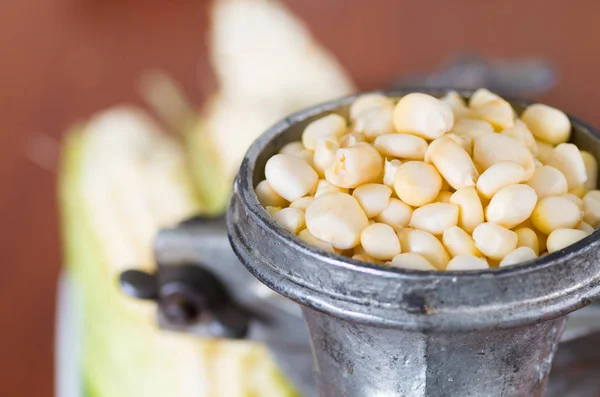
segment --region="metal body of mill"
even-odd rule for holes
[[[565,249],[520,266],[477,272],[418,272],[372,265],[317,250],[279,227],[259,204],[253,189],[263,177],[265,161],[287,143],[299,139],[306,124],[331,110],[346,115],[352,96],[304,110],[274,125],[251,146],[241,166],[226,219],[193,219],[159,234],[156,243],[157,274],[129,271],[121,275],[122,288],[131,295],[159,302],[159,322],[163,327],[215,337],[248,338],[266,343],[286,374],[306,397],[374,396],[433,397],[451,396],[512,397],[597,397],[600,393],[600,351],[594,342],[600,340],[600,310],[590,304],[600,298],[600,231]],[[572,117],[574,144],[600,157],[600,132]],[[406,90],[384,91],[393,98],[406,94]],[[445,91],[433,89],[425,91],[440,97]],[[511,101],[518,110],[525,102]],[[468,97],[470,91],[458,91]]]

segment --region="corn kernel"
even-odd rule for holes
[[[453,257],[464,254],[468,254],[476,256],[481,256],[482,254],[477,248],[473,239],[471,236],[458,226],[453,226],[444,230],[442,240],[443,244],[451,256]]]
[[[390,266],[400,268],[414,270],[434,271],[437,270],[425,257],[416,253],[411,252],[409,253],[402,253],[394,257],[391,262]]]
[[[527,107],[522,114],[521,118],[531,131],[536,138],[550,144],[557,145],[568,141],[571,133],[571,124],[565,113],[559,110],[543,104],[534,104]]]
[[[377,137],[374,142],[375,147],[383,156],[387,157],[416,160],[423,160],[428,146],[427,142],[422,138],[408,134],[385,134]]]
[[[429,140],[436,139],[452,129],[454,122],[454,115],[449,105],[430,95],[419,93],[411,93],[400,99],[393,112],[393,120],[396,131],[400,133],[406,133],[416,135]]]
[[[333,192],[348,193],[348,189],[339,187],[334,185],[330,183],[326,180],[320,179],[317,184],[316,189],[314,196],[315,198],[318,197],[323,194]]]
[[[588,236],[589,234],[587,232],[575,229],[563,228],[559,228],[554,230],[549,234],[547,242],[548,252],[552,253],[567,247]]]
[[[358,201],[368,218],[372,218],[378,215],[388,207],[392,191],[388,186],[381,184],[366,184],[358,187],[353,191],[353,197]]]
[[[434,166],[421,162],[411,161],[402,164],[396,172],[394,180],[394,188],[397,195],[401,200],[410,205],[415,206],[420,206],[432,202],[440,192],[442,184],[442,178]]]
[[[302,230],[306,227],[305,220],[304,211],[300,209],[296,208],[292,208],[288,207],[283,209],[272,215],[273,219],[279,224],[291,233],[296,234]]]
[[[383,159],[377,150],[367,143],[361,143],[351,147],[338,149],[336,153],[336,157],[333,163],[325,169],[325,177],[331,184],[345,188],[354,188],[364,183],[377,182],[381,182],[383,175]]]
[[[401,253],[401,246],[397,235],[391,226],[381,223],[376,223],[371,225],[370,225],[363,230],[360,237],[361,245],[368,255],[377,259],[384,260],[390,260],[395,256]]]
[[[510,137],[499,134],[484,134],[474,140],[473,159],[480,171],[485,171],[493,165],[499,162],[510,161],[514,162],[522,166],[527,173],[527,179],[532,176],[535,170],[535,166],[534,157],[527,147],[518,141]]]
[[[533,188],[540,199],[550,196],[559,196],[567,193],[568,189],[567,181],[563,173],[551,166],[543,166],[537,168],[529,181],[526,183]]]
[[[567,198],[552,196],[540,200],[536,206],[531,216],[531,219],[536,229],[547,235],[557,228],[573,228],[582,220],[582,212],[576,204]]]
[[[310,196],[305,196],[290,203],[289,207],[294,208],[298,208],[304,211],[305,211],[315,198]]]
[[[502,131],[501,134],[507,136],[512,137],[526,146],[534,156],[538,153],[538,149],[536,141],[534,136],[531,131],[527,128],[526,124],[520,120],[516,120],[513,126]]]
[[[401,165],[403,165],[401,161],[396,159],[389,161],[386,158],[384,166],[384,171],[383,182],[385,185],[393,188],[393,185],[396,172]]]
[[[324,138],[333,138],[337,140],[343,135],[344,135],[347,129],[346,119],[336,114],[330,114],[312,122],[306,127],[302,135],[302,142],[306,149],[314,150],[319,139]]]
[[[469,100],[469,107],[475,107],[480,106],[493,100],[502,99],[501,97],[485,88],[480,88],[475,91],[471,96]]]
[[[255,191],[259,201],[264,207],[270,206],[273,207],[282,207],[287,206],[287,201],[276,193],[271,187],[267,180],[262,181],[256,186]]]
[[[265,168],[266,179],[271,187],[278,195],[291,202],[310,193],[316,186],[318,179],[317,173],[313,170],[309,164],[299,158],[289,154],[276,154],[267,161]]]
[[[427,232],[419,230],[412,230],[407,233],[407,235],[404,242],[400,236],[399,236],[403,251],[415,253],[422,255],[426,259],[435,267],[439,270],[444,270],[449,261],[449,256],[441,242],[433,235]]]
[[[476,188],[479,193],[485,198],[489,199],[500,190],[510,185],[517,184],[526,180],[527,173],[521,165],[511,161],[503,161],[494,164],[482,173],[477,181]]]
[[[387,224],[396,230],[400,230],[408,225],[411,219],[413,211],[413,208],[396,198],[390,198],[387,207],[374,217],[375,221]]]
[[[585,183],[587,180],[586,168],[580,151],[574,144],[566,143],[557,145],[549,158],[547,159],[546,164],[554,167],[563,173],[567,181],[569,189],[571,189]]]
[[[479,174],[470,156],[456,141],[451,138],[444,136],[433,141],[430,145],[425,156],[426,161],[432,163],[452,188],[457,189],[469,186],[475,186]]]
[[[594,227],[600,226],[600,190],[592,190],[585,195],[583,199],[584,211],[584,220],[588,223]]]
[[[517,235],[518,239],[517,243],[517,247],[527,247],[531,249],[537,256],[540,252],[539,239],[537,233],[533,229],[526,227],[522,227],[514,230]]]
[[[342,250],[352,248],[359,244],[362,231],[369,225],[368,219],[356,199],[347,194],[334,192],[332,193],[327,193],[315,198],[311,205],[307,208],[305,217],[307,228],[315,237],[330,244],[335,248]]]
[[[326,242],[319,239],[310,233],[308,229],[303,229],[298,235],[298,237],[310,244],[315,246],[328,252],[334,253],[335,251],[332,245]]]
[[[331,138],[320,138],[317,142],[315,148],[312,160],[312,165],[313,167],[321,177],[324,176],[325,169],[331,165],[335,160],[337,151],[340,147],[339,143],[335,140]]]
[[[458,225],[468,233],[472,233],[477,226],[484,222],[484,213],[482,203],[474,187],[466,187],[458,190],[450,197],[450,202],[459,205],[459,216]]]
[[[485,270],[489,268],[489,266],[486,260],[482,258],[467,254],[463,254],[457,256],[453,258],[449,262],[446,269],[448,271],[460,271],[481,270]]]
[[[435,235],[441,235],[448,228],[457,225],[458,221],[459,210],[457,204],[447,203],[430,203],[414,210],[410,223],[410,226],[416,229],[420,229]]]
[[[581,151],[581,155],[585,166],[587,178],[585,185],[586,190],[593,190],[597,189],[598,173],[598,165],[597,161],[594,156],[590,153],[586,151]]]
[[[537,258],[537,254],[531,248],[523,246],[525,247],[519,247],[514,250],[505,256],[499,263],[499,267],[505,267],[510,266],[531,260]]]
[[[488,122],[493,126],[496,131],[501,131],[514,125],[515,119],[514,111],[509,103],[502,99],[495,99],[472,108],[472,112],[471,113],[474,118],[480,119]]]
[[[483,254],[492,259],[500,260],[516,248],[518,240],[517,234],[510,230],[494,223],[486,222],[476,227],[473,233],[473,238],[477,247]]]

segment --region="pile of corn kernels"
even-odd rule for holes
[[[266,162],[265,179],[255,187],[258,200],[282,227],[321,249],[368,262],[419,270],[473,270],[514,265],[566,247],[588,235],[600,224],[600,192],[597,188],[597,161],[593,156],[570,143],[571,125],[567,116],[560,110],[541,104],[529,105],[519,117],[507,101],[485,89],[479,89],[466,101],[454,91],[440,99],[421,93],[410,93],[398,101],[380,94],[365,94],[350,106],[349,120],[333,112],[307,125],[300,141],[289,143]]]

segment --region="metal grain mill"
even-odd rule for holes
[[[241,166],[225,222],[221,219],[195,219],[160,234],[155,245],[159,272],[152,275],[129,271],[121,275],[123,290],[137,297],[155,299],[159,304],[159,322],[164,327],[211,336],[255,339],[266,343],[288,376],[305,396],[340,397],[426,397],[534,397],[538,396],[597,397],[600,393],[600,352],[596,330],[600,329],[600,311],[593,306],[577,311],[600,298],[600,231],[565,249],[520,266],[469,272],[419,272],[371,265],[318,250],[278,226],[259,204],[253,188],[262,180],[265,161],[287,143],[298,139],[307,123],[332,110],[345,116],[354,97],[347,97],[299,112],[274,125],[251,146]],[[600,158],[600,132],[572,117],[573,142]],[[404,90],[383,92],[392,97],[403,96]],[[444,90],[426,90],[434,96],[443,96]],[[518,109],[527,103],[513,100],[512,104]],[[267,290],[256,279],[274,291]]]

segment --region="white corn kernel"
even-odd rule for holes
[[[569,189],[571,189],[585,183],[587,180],[586,168],[580,150],[573,144],[567,143],[563,143],[556,146],[556,147],[551,155],[547,160],[545,164],[552,166],[556,168],[563,173],[567,181]]]
[[[452,129],[454,122],[454,116],[452,110],[449,105],[432,96],[421,93],[411,93],[401,98],[395,108],[393,114],[393,121],[397,132],[413,134],[429,140],[436,139]]]
[[[593,233],[595,230],[595,228],[591,225],[588,223],[584,221],[582,221],[578,223],[575,228],[578,230],[584,231],[585,232],[589,234]]]
[[[482,256],[481,252],[477,248],[473,239],[471,236],[458,226],[452,226],[444,231],[442,239],[443,244],[451,256],[453,257],[464,254],[468,254],[476,256]]]
[[[501,97],[494,93],[484,88],[480,88],[475,91],[472,95],[469,100],[469,107],[475,107],[480,106],[484,104],[493,100],[502,99]]]
[[[448,228],[457,225],[458,221],[459,209],[456,204],[448,203],[430,203],[418,208],[414,210],[411,220],[410,225],[413,228],[423,230],[435,235],[441,235]]]
[[[337,192],[344,193],[348,193],[348,189],[346,188],[342,188],[334,185],[330,183],[326,180],[320,179],[317,184],[316,189],[314,196],[315,198],[323,194],[328,193]]]
[[[489,122],[497,131],[501,131],[514,125],[515,119],[514,111],[511,105],[506,101],[502,99],[494,99],[472,108],[472,112],[471,113],[473,117],[479,119]]]
[[[533,250],[536,255],[539,255],[540,251],[539,241],[537,233],[532,229],[527,227],[523,227],[514,230],[518,238],[517,247],[527,247]]]
[[[598,174],[598,165],[597,161],[594,156],[590,153],[586,151],[581,151],[581,155],[585,166],[586,171],[587,179],[585,183],[586,190],[594,190],[597,188]]]
[[[527,173],[528,178],[532,175],[535,170],[535,166],[534,157],[525,145],[510,137],[499,134],[486,134],[474,139],[473,159],[480,171],[485,171],[494,164],[505,161],[511,161],[521,165]]]
[[[536,145],[538,149],[536,157],[539,161],[545,164],[552,154],[554,150],[554,145],[538,140],[536,140]]]
[[[382,181],[383,171],[383,159],[377,150],[367,143],[360,143],[352,147],[337,149],[336,156],[334,161],[325,171],[325,176],[327,180],[334,185],[345,188],[354,188],[362,184]]]
[[[467,117],[469,113],[469,110],[466,104],[464,99],[458,93],[454,91],[449,91],[446,95],[441,98],[440,97],[440,101],[445,102],[451,109],[453,113],[456,120],[460,118]]]
[[[507,136],[511,137],[519,141],[527,147],[534,156],[538,153],[538,149],[535,138],[531,131],[527,127],[525,123],[520,120],[516,120],[514,125],[502,131],[501,134]]]
[[[394,132],[393,127],[393,118],[394,104],[392,100],[380,94],[368,94],[360,97],[350,106],[350,118],[353,123],[353,130],[364,133],[367,139],[372,140],[378,136],[384,134],[388,134]]]
[[[383,262],[373,257],[366,254],[356,254],[352,256],[352,259],[361,261],[369,263],[381,264]]]
[[[335,248],[342,250],[352,248],[359,244],[361,231],[369,225],[368,219],[356,199],[347,194],[333,192],[335,193],[327,193],[315,198],[310,206],[307,208],[305,217],[308,230],[316,237],[330,244]]]
[[[480,197],[479,197],[475,188],[473,187],[466,187],[458,190],[450,197],[450,202],[459,205],[459,218],[458,225],[468,233],[472,233],[477,226],[484,222],[484,212]]]
[[[501,189],[510,185],[517,184],[526,180],[527,173],[521,165],[511,161],[503,161],[494,164],[487,169],[482,173],[477,181],[476,186],[477,191],[485,198],[489,199]]]
[[[383,183],[388,186],[393,187],[395,175],[398,168],[402,165],[401,161],[396,159],[389,161],[386,158],[384,166],[384,170]]]
[[[450,260],[446,268],[447,271],[460,271],[481,270],[485,270],[490,267],[485,259],[468,254],[463,254],[457,256]]]
[[[306,149],[313,150],[315,149],[317,142],[320,138],[331,138],[338,139],[345,134],[347,127],[346,119],[339,115],[335,114],[330,114],[308,124],[302,135],[302,142]]]
[[[564,174],[557,169],[551,166],[537,167],[533,175],[526,183],[535,190],[539,199],[540,199],[550,196],[556,196],[566,194],[568,190],[568,185]]]
[[[290,203],[289,207],[294,208],[298,208],[304,211],[305,211],[315,198],[310,196],[305,196]]]
[[[401,248],[402,246],[403,251],[408,251],[410,246],[408,238],[410,232],[411,232],[416,229],[414,229],[409,227],[404,227],[396,230],[400,242]]]
[[[469,154],[454,140],[446,136],[444,136],[433,141],[430,145],[426,153],[425,158],[426,162],[431,162],[442,176],[452,188],[458,189],[469,186],[475,186],[479,174]]]
[[[288,202],[274,191],[266,180],[263,180],[256,186],[255,191],[259,201],[261,205],[265,207],[269,206],[274,207],[282,207],[287,206]]]
[[[536,206],[531,216],[531,220],[536,229],[547,235],[557,228],[573,228],[579,223],[582,218],[582,212],[576,204],[567,198],[559,196],[551,196],[540,200]]]
[[[506,187],[497,192],[492,198],[486,210],[486,220],[510,229],[518,225],[530,217],[536,205],[538,199],[534,189],[527,185],[523,184],[514,184]]]
[[[416,253],[411,252],[409,253],[403,253],[395,256],[392,260],[390,266],[400,268],[414,270],[434,271],[437,270],[425,257]]]
[[[585,183],[578,185],[569,189],[568,193],[576,196],[582,198],[587,192]]]
[[[375,221],[387,224],[396,230],[400,230],[408,225],[411,219],[413,211],[413,208],[396,198],[390,198],[387,207],[375,217]]]
[[[564,194],[561,196],[567,198],[576,204],[580,209],[582,212],[584,209],[584,203],[582,199],[576,195],[569,193],[565,194]]]
[[[385,134],[377,137],[374,142],[375,147],[384,157],[395,157],[404,159],[419,160],[423,160],[428,146],[427,142],[422,138],[414,135],[406,134]]]
[[[499,263],[499,267],[504,267],[513,265],[528,261],[537,258],[537,254],[531,248],[523,246],[524,247],[519,247],[514,250],[503,258]]]
[[[319,239],[310,233],[308,229],[303,229],[298,235],[298,237],[310,244],[322,249],[328,252],[334,253],[335,251],[332,245],[326,242]]]
[[[372,218],[376,216],[388,207],[389,202],[392,192],[391,188],[382,184],[366,184],[358,187],[353,191],[352,195],[360,204],[368,218]]]
[[[385,95],[377,93],[372,93],[359,96],[351,105],[349,109],[350,120],[355,120],[360,114],[367,110],[391,104],[393,105],[393,100]]]
[[[312,165],[319,175],[323,177],[325,169],[331,165],[335,161],[336,153],[340,147],[339,143],[335,140],[331,138],[320,138],[317,142],[315,148],[312,161]]]
[[[562,249],[567,247],[588,236],[589,234],[587,232],[575,229],[563,228],[559,228],[552,231],[548,237],[547,244],[548,252],[551,253]]]
[[[444,136],[452,139],[462,147],[469,155],[470,157],[472,154],[472,150],[473,142],[472,138],[469,137],[465,135],[459,135],[451,132],[444,135]]]
[[[282,207],[280,207],[266,206],[265,209],[269,214],[270,215],[272,216],[278,212],[282,210]]]
[[[484,134],[490,133],[494,133],[494,130],[491,124],[483,120],[465,118],[457,121],[451,131],[453,133],[460,136],[465,136],[472,139],[472,142],[476,138]]]
[[[339,140],[339,146],[343,148],[348,147],[354,146],[360,143],[365,141],[365,135],[361,132],[353,132],[342,136]]]
[[[439,203],[449,203],[450,201],[450,199],[453,194],[453,192],[447,191],[441,191],[438,195],[434,200],[434,202]]]
[[[307,162],[310,166],[312,163],[313,153],[305,148],[301,141],[295,141],[287,144],[280,149],[280,154],[290,154],[300,158]]]
[[[363,230],[360,237],[361,245],[368,255],[381,260],[390,260],[395,256],[401,253],[401,246],[397,235],[391,226],[381,223],[374,223]]]
[[[476,227],[473,233],[473,238],[477,247],[483,254],[492,259],[496,260],[500,260],[505,256],[516,248],[518,240],[517,234],[514,232],[506,228],[491,222],[486,222]]]
[[[306,227],[305,220],[304,211],[300,209],[296,208],[292,208],[288,207],[283,209],[272,215],[273,219],[283,227],[290,232],[296,234],[302,230]]]
[[[440,191],[442,186],[442,178],[434,166],[423,162],[409,161],[401,165],[396,172],[394,179],[394,189],[398,197],[407,204],[414,206],[421,206],[431,202],[436,198]]]
[[[521,116],[522,119],[536,138],[551,144],[557,145],[568,141],[571,133],[571,124],[565,113],[559,110],[549,106],[541,104],[534,104],[527,107]]]
[[[267,161],[265,168],[265,173],[266,179],[271,187],[278,195],[291,202],[310,193],[316,186],[318,179],[318,175],[310,165],[303,160],[293,155],[287,154],[276,154]]]
[[[293,154],[303,150],[306,150],[304,146],[301,141],[294,141],[285,145],[280,149],[279,153],[282,154]]]
[[[405,241],[399,236],[403,251],[416,253],[421,255],[431,263],[435,267],[439,270],[444,270],[450,258],[441,242],[433,235],[427,232],[419,230],[411,230],[405,238]],[[405,242],[406,248],[404,245]]]
[[[592,190],[585,195],[583,199],[584,209],[584,220],[588,223],[594,227],[600,226],[600,190]]]

